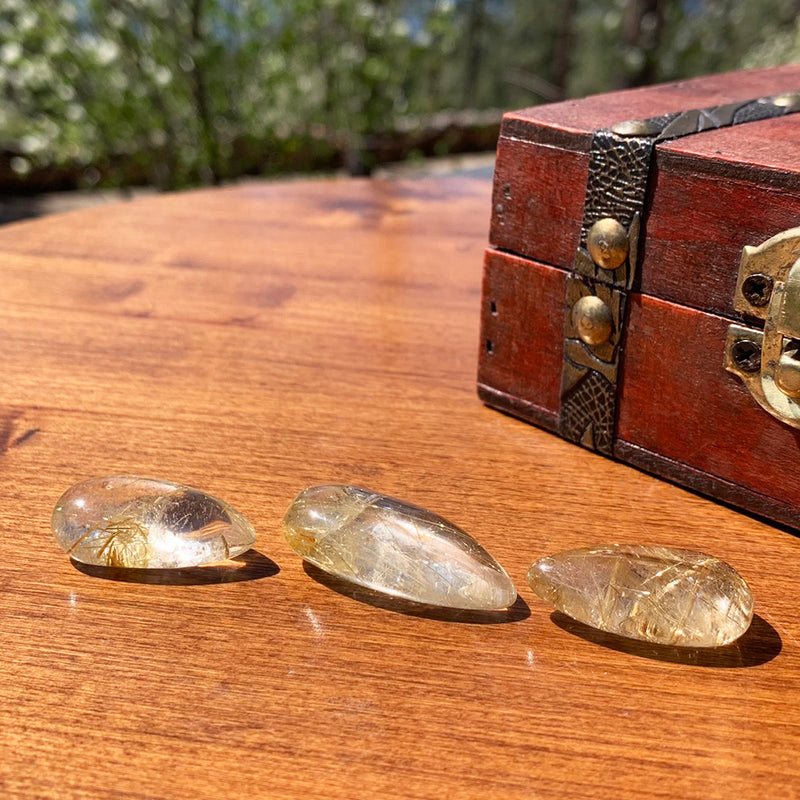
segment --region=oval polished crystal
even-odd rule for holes
[[[501,610],[513,605],[518,594],[506,572],[484,548],[458,527],[425,509],[363,489],[345,485],[327,485],[307,488],[297,497],[285,515],[283,526],[288,543],[305,560],[338,577],[394,596],[429,605],[476,610]]]
[[[122,475],[87,480],[74,485],[58,501],[52,515],[52,529],[59,544],[74,560],[93,565],[138,568],[174,568],[196,566],[231,558],[248,550],[255,543],[255,532],[246,518],[228,504],[196,489],[161,480]]]
[[[654,643],[695,647],[713,647],[727,644],[739,638],[749,627],[753,613],[753,599],[749,587],[732,567],[717,558],[693,551],[656,546],[611,544],[567,551],[538,560],[529,569],[527,579],[535,593],[560,611],[581,622],[607,632]]]

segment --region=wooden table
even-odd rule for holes
[[[560,798],[800,798],[800,614],[800,541],[791,534],[571,445],[481,405],[474,391],[482,253],[491,209],[488,180],[459,177],[400,182],[324,181],[246,186],[145,199],[12,225],[0,230],[0,450],[3,558],[0,564],[0,796],[10,798],[96,798],[218,800],[260,798]],[[409,613],[307,571],[282,538],[280,517],[301,488],[321,481],[359,484],[429,507],[474,534],[510,572],[522,598],[509,614]],[[737,645],[708,653],[640,645],[594,633],[553,613],[524,583],[532,559],[565,548],[613,540],[700,548],[730,561],[751,583],[759,616]],[[79,569],[55,546],[48,517],[59,494],[80,478],[116,473],[155,475],[199,487],[236,505],[258,529],[256,551],[227,566],[155,574]]]

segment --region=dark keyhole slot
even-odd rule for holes
[[[487,339],[485,344],[487,353],[491,355],[492,353],[493,355],[493,343],[491,340]]]
[[[492,300],[491,302],[490,300],[490,310],[492,315],[497,315],[497,306],[496,302]]]

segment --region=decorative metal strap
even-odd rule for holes
[[[616,421],[617,383],[622,353],[627,295],[633,284],[638,256],[641,225],[654,150],[657,143],[708,130],[800,112],[800,91],[772,97],[677,113],[644,120],[629,120],[593,134],[580,244],[567,282],[565,333],[559,432],[565,438],[607,455],[612,455]]]

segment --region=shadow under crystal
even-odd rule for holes
[[[739,639],[725,646],[705,648],[696,648],[657,644],[629,638],[602,631],[575,620],[559,611],[553,611],[550,616],[552,622],[567,633],[597,645],[634,656],[671,663],[717,668],[741,668],[757,666],[773,660],[782,651],[782,639],[772,625],[758,615],[754,615],[751,625]]]
[[[303,561],[303,567],[307,575],[314,581],[339,594],[370,606],[397,613],[441,621],[471,624],[498,624],[522,621],[530,616],[529,607],[519,595],[513,605],[507,609],[496,611],[449,608],[420,603],[386,594],[342,579],[327,573],[309,562]]]
[[[267,557],[252,549],[224,563],[178,568],[132,568],[92,565],[70,559],[75,569],[89,576],[107,580],[158,585],[205,585],[257,580],[274,576],[280,572],[278,565]]]

